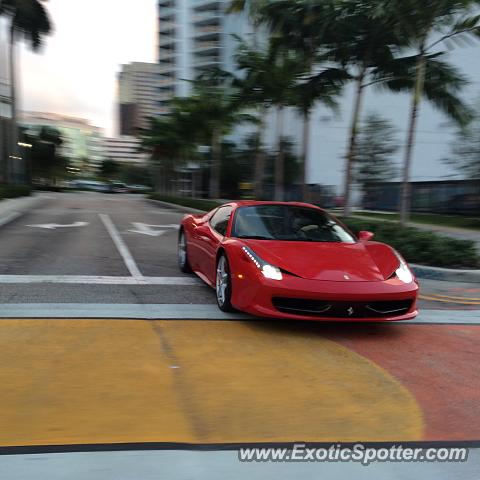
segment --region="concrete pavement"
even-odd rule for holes
[[[480,355],[480,327],[463,325],[360,325],[356,328],[312,323],[264,322],[100,320],[23,320],[2,320],[0,331],[0,374],[2,389],[0,400],[0,447],[15,446],[82,445],[154,442],[158,443],[219,444],[268,442],[354,442],[475,441],[480,438],[480,372],[474,367]]]
[[[298,322],[258,321],[242,315],[225,316],[217,310],[213,292],[194,277],[179,273],[176,263],[177,225],[183,213],[151,205],[138,195],[55,194],[43,205],[0,228],[0,455],[6,446],[30,447],[44,453],[52,445],[91,450],[121,442],[167,449],[171,442],[186,442],[194,448],[215,444],[218,451],[227,443],[322,441],[455,441],[468,446],[480,439],[480,378],[475,367],[480,357],[480,292],[477,285],[422,281],[421,314],[417,322],[386,325],[332,325]],[[94,453],[0,456],[1,479],[60,478],[214,478],[221,471],[228,478],[289,478],[293,476],[343,478],[416,478],[423,475],[447,478],[469,478],[479,465],[476,451],[467,464],[385,464],[367,468],[352,464],[250,465],[239,464],[233,452],[166,452]]]

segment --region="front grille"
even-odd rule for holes
[[[277,310],[283,313],[305,316],[329,318],[353,318],[351,319],[366,318],[397,317],[406,314],[411,308],[413,303],[413,299],[403,300],[365,302],[350,302],[338,301],[318,300],[294,298],[274,297],[271,301]]]

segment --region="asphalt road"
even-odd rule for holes
[[[130,195],[109,195],[90,193],[70,193],[52,196],[38,208],[2,227],[0,233],[0,303],[130,303],[134,304],[177,303],[214,303],[212,292],[197,279],[178,270],[176,256],[177,228],[183,214],[177,211],[158,208],[140,196]],[[124,285],[128,278],[146,277],[156,284]],[[57,283],[36,283],[46,276]],[[73,277],[84,277],[76,280],[79,284],[69,284]],[[163,279],[171,284],[161,285]]]
[[[215,304],[214,292],[194,276],[182,274],[178,269],[176,255],[177,227],[183,215],[180,211],[160,207],[137,195],[110,195],[91,193],[69,193],[65,194],[51,194],[38,208],[0,228],[0,304],[54,303],[97,304]],[[480,289],[478,284],[453,284],[423,279],[421,307],[432,309],[480,309]]]

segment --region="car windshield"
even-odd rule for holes
[[[311,242],[333,242],[356,243],[354,236],[349,232],[332,217],[325,212],[312,208],[290,205],[279,205],[273,204],[254,206],[242,207],[237,210],[233,227],[232,236],[239,238],[288,241]]]

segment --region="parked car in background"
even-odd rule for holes
[[[90,180],[84,180],[78,179],[80,180],[72,180],[69,184],[69,188],[74,189],[92,191],[100,192],[105,193],[109,192],[110,188],[109,184],[105,182]]]
[[[127,185],[127,187],[130,193],[147,193],[151,191],[152,190],[151,187],[149,187],[145,185]]]
[[[124,183],[116,181],[110,181],[109,184],[110,189],[110,193],[129,193],[129,189]]]

